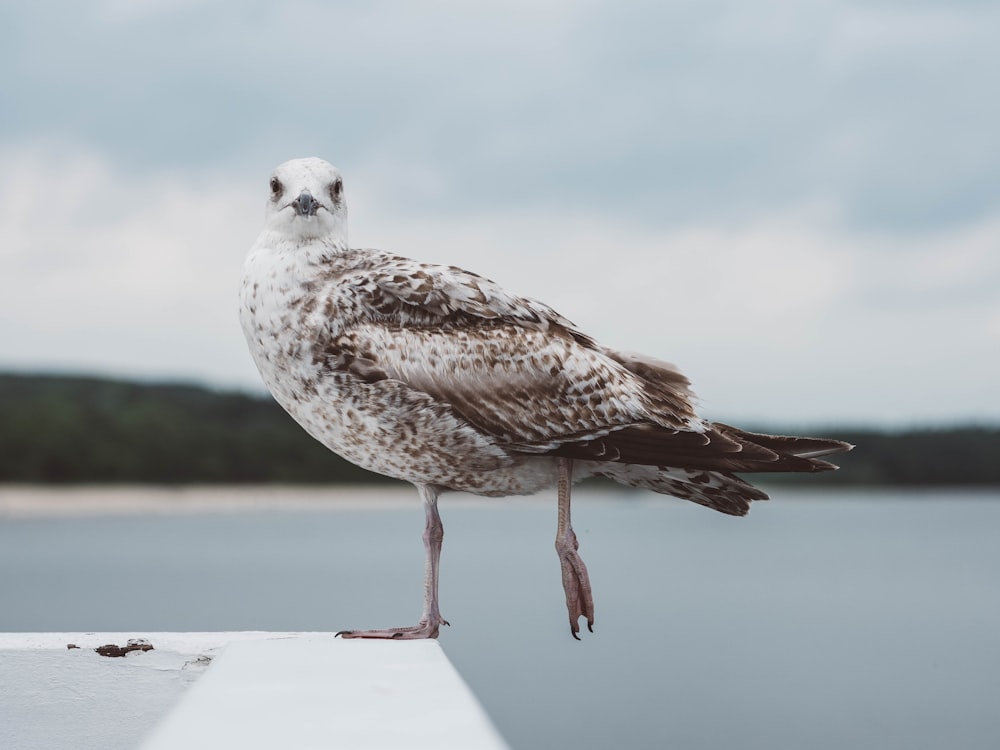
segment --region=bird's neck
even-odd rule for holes
[[[291,267],[296,266],[304,268],[324,263],[347,252],[346,240],[329,235],[318,237],[294,236],[265,229],[258,238],[254,247],[255,251],[264,252],[286,263]]]

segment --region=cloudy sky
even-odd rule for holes
[[[0,369],[84,372],[200,382],[226,388],[261,389],[236,321],[236,292],[243,258],[260,226],[270,170],[288,158],[317,154],[337,164],[345,175],[353,243],[465,267],[551,305],[607,344],[674,361],[690,375],[709,416],[771,424],[936,424],[1000,420],[1000,12],[996,3],[859,1],[517,2],[229,3],[187,0],[40,1],[0,7]]]

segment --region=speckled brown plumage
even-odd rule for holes
[[[337,453],[365,468],[416,484],[428,510],[428,534],[441,525],[436,510],[436,494],[450,489],[485,495],[523,494],[554,486],[568,471],[570,480],[596,475],[683,498],[736,516],[746,513],[750,502],[767,496],[737,476],[735,472],[814,471],[836,468],[820,458],[850,447],[832,440],[761,435],[702,420],[694,411],[688,380],[671,365],[642,355],[621,353],[599,345],[547,305],[507,293],[495,283],[462,269],[421,263],[381,251],[348,248],[345,206],[340,173],[321,159],[305,159],[282,164],[272,177],[266,226],[247,259],[241,295],[241,323],[254,359],[272,395],[312,436]],[[428,575],[434,577],[421,626],[365,634],[376,637],[425,637],[437,635],[436,567],[429,547]],[[560,560],[578,559],[568,518],[568,483],[565,493],[567,528]],[[577,596],[577,614],[593,620],[585,596]],[[590,592],[581,560],[571,575]]]

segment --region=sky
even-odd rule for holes
[[[78,372],[151,380],[179,380],[262,393],[237,321],[237,291],[244,256],[260,230],[271,170],[287,158],[320,155],[342,169],[350,215],[351,244],[466,268],[552,306],[602,343],[675,362],[691,378],[706,416],[754,424],[906,427],[1000,421],[1000,44],[1000,5],[988,2],[711,1],[673,2],[222,2],[183,0],[43,1],[0,5],[0,370]]]

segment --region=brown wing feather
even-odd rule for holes
[[[540,454],[568,440],[587,441],[645,419],[650,405],[637,378],[615,362],[557,330],[545,332],[496,322],[488,326],[456,329],[394,327],[379,323],[361,324],[329,341],[319,354],[328,369],[346,369],[367,382],[382,378],[395,379],[443,403],[479,430],[512,449]],[[676,430],[687,420],[664,412],[662,420],[672,419]]]
[[[837,467],[817,457],[850,449],[847,444],[823,439],[761,435],[697,419],[688,380],[673,365],[641,355],[622,353],[601,347],[550,308],[531,299],[510,295],[492,281],[454,267],[433,266],[373,251],[362,266],[332,277],[326,308],[336,311],[337,328],[320,341],[314,356],[331,369],[347,371],[369,383],[393,378],[437,400],[484,434],[515,451],[599,461],[724,472],[819,471]]]
[[[720,423],[712,423],[704,433],[674,431],[650,424],[628,426],[597,438],[564,443],[544,452],[550,455],[586,460],[613,461],[630,464],[677,467],[724,472],[812,472],[836,469],[835,465],[817,457],[850,450],[853,446],[837,440],[766,435],[746,432]]]

